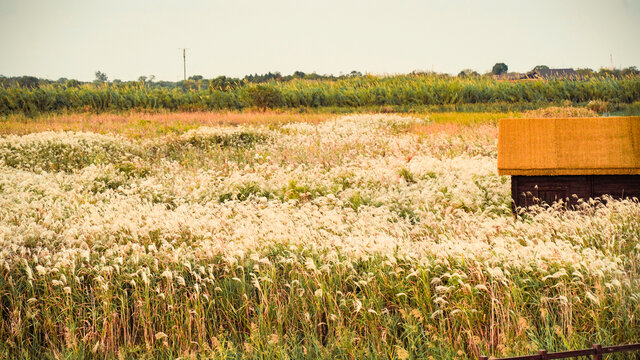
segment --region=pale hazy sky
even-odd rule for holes
[[[290,74],[297,70],[336,75],[354,70],[378,74],[430,70],[457,74],[462,68],[471,68],[481,72],[489,71],[495,62],[505,62],[511,71],[527,71],[539,63],[555,67],[590,67],[596,69],[609,65],[611,53],[616,67],[640,66],[640,0],[494,0],[490,1],[448,0],[415,1],[351,0],[212,0],[208,1],[126,0],[0,0],[0,74],[7,76],[30,75],[52,79],[63,77],[92,81],[96,69],[104,72],[112,79],[130,80],[153,73],[158,79],[175,81],[182,78],[182,56],[179,48],[187,47],[187,75],[199,74],[209,78],[221,75],[235,76],[272,71]]]

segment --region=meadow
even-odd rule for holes
[[[25,359],[137,358],[290,359],[472,359],[481,354],[500,356],[535,353],[539,348],[559,350],[637,342],[640,335],[640,202],[629,200],[582,203],[576,210],[564,211],[561,205],[535,208],[516,217],[511,213],[510,178],[496,175],[497,118],[527,115],[511,113],[403,115],[381,114],[336,115],[313,113],[195,113],[176,114],[158,113],[48,115],[34,118],[11,114],[0,125],[0,358]]]

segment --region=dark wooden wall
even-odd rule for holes
[[[569,176],[512,176],[512,197],[516,206],[525,207],[542,202],[550,204],[559,199],[569,199],[570,204],[576,204],[579,197],[585,199],[599,197],[605,195],[610,195],[615,198],[632,197],[640,198],[640,175],[573,175]]]

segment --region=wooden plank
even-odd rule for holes
[[[561,359],[574,357],[587,356],[591,356],[596,354],[596,350],[594,349],[584,349],[580,350],[577,350],[558,352],[548,354],[548,359]]]
[[[632,197],[636,197],[640,198],[640,176],[627,175],[627,176],[620,175],[616,176],[611,176],[602,175],[598,176],[593,176],[592,180],[593,184],[592,186],[593,190],[591,194],[592,197],[599,197],[605,195],[605,194],[610,195],[615,198]]]
[[[602,354],[606,354],[622,352],[636,351],[640,351],[640,343],[635,344],[621,345],[604,347],[598,344],[594,344],[593,348],[558,352],[552,353],[547,353],[546,350],[541,350],[535,355],[530,355],[493,359],[496,360],[539,360],[564,359],[585,356],[593,356],[595,360],[602,360]],[[480,355],[479,360],[488,360],[488,357]]]
[[[621,345],[605,347],[602,347],[602,352],[605,353],[627,352],[630,351],[640,351],[640,342],[635,344]]]
[[[535,355],[529,355],[512,357],[504,358],[495,358],[492,360],[542,360],[542,359],[541,355],[537,354]]]
[[[498,174],[503,175],[522,175],[526,176],[545,175],[640,175],[640,117],[603,117],[601,118],[558,118],[536,119],[501,119],[499,125],[498,148]]]
[[[603,352],[602,351],[602,346],[599,344],[594,344],[593,348],[595,351],[595,353],[593,357],[594,360],[603,360],[602,357]]]
[[[522,206],[522,205],[518,203],[518,186],[519,176],[512,176],[511,179],[511,185],[512,205],[512,210],[515,215],[516,213],[516,208]]]
[[[567,204],[576,205],[580,199],[594,198],[609,195],[615,198],[640,198],[640,175],[595,175],[591,176],[581,175],[545,176],[512,176],[512,198],[517,207],[526,207],[536,204],[544,203],[551,204],[559,199],[568,200]]]

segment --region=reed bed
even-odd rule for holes
[[[558,350],[589,347],[592,343],[615,344],[640,340],[640,202],[630,200],[584,203],[574,211],[563,211],[561,206],[537,208],[516,218],[511,215],[509,178],[497,176],[495,123],[448,126],[428,119],[383,115],[352,115],[312,122],[202,126],[177,134],[139,138],[83,132],[44,132],[0,137],[0,358],[206,358],[471,359],[481,353],[499,356],[529,353],[539,348]]]
[[[640,101],[640,77],[634,76],[619,78],[594,77],[587,80],[518,81],[511,82],[495,80],[489,77],[471,77],[465,78],[428,75],[399,75],[385,77],[367,76],[334,80],[293,80],[285,82],[270,82],[262,84],[247,84],[222,91],[212,85],[207,89],[199,86],[171,89],[144,85],[136,83],[132,85],[94,84],[68,86],[60,84],[48,85],[33,89],[16,87],[0,88],[0,115],[19,113],[30,114],[65,111],[70,112],[92,111],[96,112],[134,110],[200,111],[219,110],[237,110],[249,108],[313,108],[334,107],[353,108],[377,106],[394,106],[398,108],[425,106],[492,104],[544,104],[569,102],[575,104],[586,104],[592,101],[615,104],[629,104]]]

